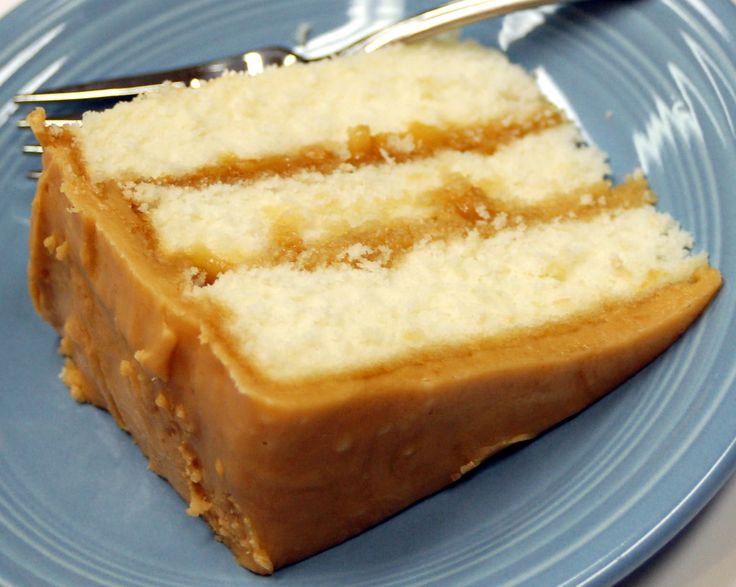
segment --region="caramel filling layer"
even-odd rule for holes
[[[461,177],[456,177],[441,188],[427,193],[423,198],[435,210],[429,217],[414,220],[398,219],[391,221],[367,223],[361,227],[314,242],[306,243],[302,237],[303,228],[296,219],[285,220],[273,226],[271,232],[271,246],[263,254],[237,262],[220,258],[202,246],[174,256],[177,263],[196,267],[199,271],[196,278],[199,284],[211,283],[223,272],[243,264],[255,267],[264,267],[287,263],[292,263],[307,271],[341,263],[345,263],[357,268],[371,263],[389,268],[418,243],[437,240],[448,240],[475,230],[484,238],[489,238],[501,230],[511,227],[532,226],[563,218],[591,218],[607,210],[628,209],[654,203],[654,197],[645,179],[634,176],[616,187],[604,181],[530,205],[515,205],[496,197]]]
[[[347,153],[344,146],[332,146],[320,144],[310,145],[293,154],[281,154],[255,159],[242,159],[231,156],[223,156],[217,163],[203,167],[185,175],[164,177],[153,180],[141,179],[135,181],[149,181],[161,185],[195,187],[217,182],[232,183],[254,180],[269,175],[286,177],[305,170],[329,174],[343,164],[366,165],[384,162],[402,162],[427,157],[443,149],[451,149],[463,152],[473,151],[491,154],[500,147],[524,136],[563,124],[566,120],[563,114],[551,104],[545,104],[532,116],[522,121],[506,119],[491,121],[485,124],[462,127],[442,128],[415,122],[406,131],[395,133],[372,133],[367,125],[358,125],[348,130]]]

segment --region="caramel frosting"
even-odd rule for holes
[[[243,566],[263,575],[341,542],[453,482],[504,447],[530,439],[588,406],[662,353],[700,315],[721,286],[721,277],[673,218],[654,210],[655,197],[641,173],[615,186],[603,153],[587,144],[561,112],[542,97],[533,80],[498,54],[468,42],[418,44],[314,65],[270,70],[257,78],[229,75],[192,90],[167,89],[86,117],[79,129],[46,127],[42,110],[28,117],[44,149],[44,170],[33,205],[28,286],[37,310],[60,333],[64,380],[75,399],[105,408],[186,501],[188,515],[203,517]]]

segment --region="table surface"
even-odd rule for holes
[[[736,587],[736,482],[734,476],[700,514],[671,542],[631,576],[620,583],[619,587]],[[23,0],[0,0],[0,18],[4,15]]]

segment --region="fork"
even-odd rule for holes
[[[218,77],[227,71],[244,71],[250,75],[258,75],[268,66],[288,66],[298,62],[305,63],[342,55],[373,52],[392,43],[413,41],[485,19],[503,15],[513,12],[571,0],[457,0],[397,22],[370,34],[336,51],[320,55],[307,55],[297,50],[278,46],[253,49],[242,54],[182,68],[66,86],[35,93],[16,95],[14,101],[18,103],[29,103],[86,102],[96,100],[116,100],[128,98],[154,89],[166,82],[179,87],[198,87],[203,81]],[[47,125],[74,124],[80,122],[83,110],[47,119]],[[40,145],[24,145],[23,153],[36,154],[43,153]],[[25,120],[18,123],[19,128],[29,127]],[[39,172],[30,172],[29,178],[37,178]]]

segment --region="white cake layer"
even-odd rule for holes
[[[213,184],[199,188],[168,186],[145,183],[128,186],[125,194],[148,214],[163,251],[171,254],[205,249],[215,257],[231,263],[243,262],[263,252],[270,244],[270,232],[273,224],[285,221],[302,228],[301,236],[307,244],[343,234],[364,224],[428,217],[436,210],[428,193],[461,177],[484,190],[491,198],[515,205],[535,204],[549,197],[571,193],[601,180],[609,171],[603,154],[594,147],[578,148],[580,136],[572,126],[563,126],[525,137],[502,148],[493,155],[444,151],[429,158],[400,164],[387,163],[356,168],[348,165],[329,175],[304,171],[288,178],[270,177],[243,184]]]
[[[258,368],[276,380],[292,380],[343,372],[391,361],[403,355],[481,339],[567,319],[581,312],[596,311],[604,302],[634,298],[664,284],[685,279],[706,262],[705,255],[689,256],[692,240],[669,215],[659,214],[649,206],[595,217],[591,222],[567,221],[503,231],[493,238],[484,240],[473,234],[447,243],[439,241],[420,245],[388,269],[369,264],[361,271],[341,264],[309,272],[285,264],[267,268],[239,268],[222,274],[212,286],[193,288],[193,296],[219,302],[233,314],[226,328]]]
[[[291,153],[309,144],[334,144],[335,148],[344,152],[349,128],[367,124],[373,132],[402,132],[414,121],[437,126],[468,125],[500,119],[523,120],[540,107],[541,95],[533,80],[499,53],[471,43],[430,43],[388,48],[372,54],[285,68],[270,68],[260,76],[230,75],[204,84],[198,89],[177,90],[170,88],[148,94],[101,113],[86,113],[82,126],[74,131],[92,181],[180,175],[217,162],[222,155],[233,155],[243,158],[259,158],[271,154]]]

